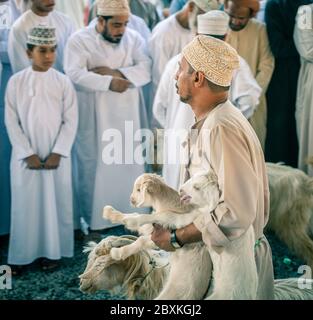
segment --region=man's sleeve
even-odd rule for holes
[[[252,166],[252,161],[250,151],[244,136],[238,129],[222,126],[218,126],[208,133],[208,157],[210,165],[218,177],[218,182],[221,193],[218,206],[213,212],[209,213],[202,219],[195,222],[196,227],[202,232],[204,241],[209,245],[213,247],[225,247],[229,242],[238,238],[249,228],[255,219],[257,210],[258,186],[259,182]]]
[[[272,77],[272,76],[274,69],[275,64],[275,60],[270,47],[268,37],[265,26],[264,28],[260,29],[260,36],[259,57],[259,61],[257,70],[256,75],[256,80],[262,89],[264,94],[264,92],[266,92],[268,86]]]
[[[89,92],[100,91],[104,92],[109,90],[110,84],[113,76],[103,76],[89,71],[87,67],[88,54],[81,44],[80,39],[72,37],[68,41],[64,53],[64,68],[65,72],[69,77],[78,89]]]
[[[132,66],[119,68],[118,69],[135,87],[139,87],[143,86],[147,84],[151,81],[151,60],[149,56],[144,39],[139,35],[135,38],[135,42],[136,43],[132,44],[133,48],[133,53],[134,63]]]

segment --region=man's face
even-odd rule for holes
[[[245,28],[249,21],[251,17],[251,12],[249,8],[245,7],[239,7],[235,5],[230,0],[227,7],[225,7],[225,12],[229,14],[230,18],[230,22],[229,24],[230,28],[234,31],[239,31]]]
[[[110,19],[106,21],[102,18],[101,17],[100,23],[101,33],[104,39],[112,43],[119,43],[121,40],[125,32],[128,22],[129,16],[115,16]]]
[[[55,4],[55,0],[32,0],[33,4],[37,11],[42,12],[48,13],[53,11],[54,9]]]
[[[182,102],[190,104],[190,103],[192,99],[192,73],[194,72],[191,72],[190,67],[188,63],[184,57],[183,56],[181,60],[179,63],[178,69],[175,76],[176,83],[177,93],[180,97],[180,99]]]
[[[49,70],[53,65],[55,61],[56,57],[56,46],[35,46],[32,51],[27,51],[29,58],[32,59],[32,62],[34,70],[44,72]]]

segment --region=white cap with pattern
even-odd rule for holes
[[[102,16],[115,16],[126,15],[130,15],[130,10],[128,0],[97,0],[97,15]]]
[[[219,2],[216,0],[192,0],[196,5],[198,7],[204,12],[207,12],[211,10],[217,10],[220,6]]]
[[[55,27],[53,27],[45,25],[38,25],[30,30],[28,37],[27,43],[29,44],[38,46],[43,45],[49,45],[53,46],[57,44],[56,35],[56,31]]]
[[[227,34],[229,28],[229,24],[230,18],[228,14],[222,11],[218,10],[213,10],[201,15],[198,15],[197,20],[197,28],[198,34],[215,35],[219,36],[223,36]]]
[[[183,49],[182,53],[184,57],[194,70],[202,72],[209,81],[220,86],[227,87],[231,85],[231,83],[235,69],[239,68],[239,57],[236,50],[224,41],[209,36],[199,35]]]

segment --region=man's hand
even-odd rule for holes
[[[60,161],[61,157],[60,155],[55,153],[51,153],[46,160],[44,164],[44,169],[51,170],[57,169],[59,166]]]
[[[118,70],[116,69],[112,69],[108,67],[104,66],[102,67],[98,67],[88,70],[90,71],[100,75],[109,75],[109,76],[121,78],[126,79],[124,75]]]
[[[171,245],[170,238],[171,238],[171,234],[170,230],[166,229],[165,229],[161,226],[157,224],[153,224],[154,228],[154,229],[151,235],[151,239],[159,248],[164,250],[167,251],[175,251],[175,248]]]
[[[38,170],[42,169],[42,163],[38,155],[35,154],[26,158],[25,159],[25,160],[27,164],[27,168],[31,170]]]
[[[114,92],[122,93],[124,92],[130,87],[131,83],[130,81],[117,77],[113,77],[113,78],[111,81],[109,89]]]

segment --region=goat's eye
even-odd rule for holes
[[[193,188],[198,191],[200,190],[200,187],[196,185],[194,185]]]
[[[137,188],[137,192],[140,192],[140,188]]]

